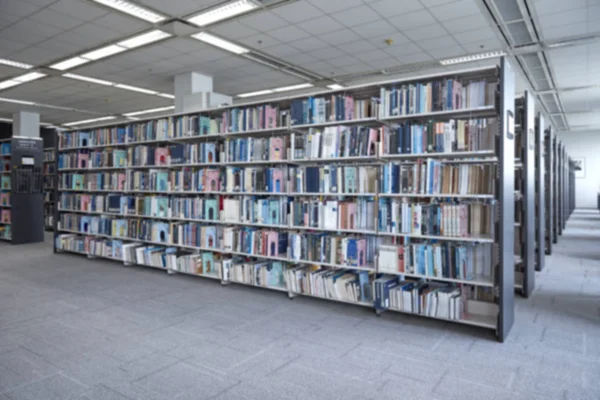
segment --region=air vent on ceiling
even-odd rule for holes
[[[527,45],[534,43],[534,39],[530,33],[525,22],[522,21],[507,23],[507,28],[513,42],[516,46]]]
[[[534,53],[530,54],[525,54],[517,56],[520,62],[521,62],[529,77],[536,91],[543,91],[552,89],[551,83],[547,80],[547,76],[541,59],[538,53]]]
[[[540,95],[540,99],[544,104],[546,108],[546,109],[550,114],[555,113],[560,113],[561,111],[560,107],[555,98],[555,94],[549,93],[548,94],[544,94]]]
[[[497,10],[504,21],[512,21],[521,20],[522,16],[521,11],[518,4],[516,0],[494,0],[494,4]]]

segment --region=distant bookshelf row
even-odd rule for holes
[[[45,148],[43,154],[43,171],[44,179],[43,177],[44,200],[44,224],[46,230],[53,230],[56,202],[55,196],[56,182],[56,153],[55,148]]]
[[[493,309],[495,304],[488,302],[493,296],[489,288],[464,285],[456,286],[452,283],[428,282],[419,279],[417,274],[413,280],[409,274],[384,275],[365,270],[342,270],[323,265],[293,265],[288,262],[277,260],[249,260],[244,254],[236,255],[226,252],[217,252],[202,249],[199,253],[187,254],[178,247],[166,247],[154,244],[65,233],[57,236],[55,246],[60,250],[121,261],[125,263],[151,267],[218,280],[260,287],[302,295],[307,295],[372,307],[422,315],[434,318],[453,320],[488,327],[494,327],[493,313],[484,308]],[[401,291],[399,301],[397,291]]]
[[[11,201],[11,190],[12,186],[11,167],[11,162],[10,158],[11,154],[11,143],[7,141],[3,142],[0,142],[0,166],[2,173],[0,177],[0,240],[7,241],[12,241],[12,234]]]

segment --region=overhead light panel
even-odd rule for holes
[[[231,52],[237,54],[243,54],[249,52],[249,50],[245,48],[223,39],[213,35],[205,32],[197,33],[191,36],[196,39],[220,48]]]
[[[137,5],[127,1],[121,0],[93,0],[95,2],[117,10],[126,13],[135,17],[152,23],[156,23],[162,21],[166,19],[166,17],[162,15],[143,7]]]
[[[237,0],[239,1],[234,1],[187,19],[187,21],[196,25],[202,27],[239,15],[246,13],[259,7],[257,4],[250,0]]]
[[[68,59],[58,63],[49,66],[51,68],[63,71],[89,62],[89,60],[79,57],[74,57],[69,59]]]
[[[128,49],[132,49],[170,37],[172,35],[166,32],[159,30],[154,30],[119,42],[118,41],[117,45]]]
[[[91,123],[104,121],[116,119],[116,117],[114,116],[105,116],[107,117],[102,117],[91,119],[66,123],[61,124],[64,126],[71,126],[87,124]]]
[[[344,89],[344,86],[343,86],[339,84],[330,84],[332,85],[327,85],[327,87],[333,90],[339,90]]]
[[[250,97],[251,97],[263,95],[270,94],[274,93],[274,91],[269,89],[270,90],[264,90],[240,94],[237,96],[243,98]]]
[[[37,72],[34,72],[23,75],[22,75],[12,79],[20,83],[23,83],[35,80],[46,76],[46,74]]]
[[[126,48],[116,45],[110,45],[84,54],[80,57],[90,60],[98,60],[127,50]]]
[[[159,93],[158,92],[151,90],[123,84],[116,84],[115,87],[123,89],[142,93],[155,95]]]
[[[171,94],[163,93],[158,93],[157,96],[163,97],[171,99],[175,99],[175,96]]]
[[[33,67],[33,66],[28,64],[14,61],[5,59],[0,59],[0,64],[9,66],[17,68],[28,69],[34,68]]]
[[[315,85],[308,83],[303,83],[305,84],[301,84],[283,87],[273,89],[274,92],[281,92],[295,90],[303,89],[312,87]]]
[[[154,113],[171,110],[175,108],[175,106],[165,106],[167,107],[163,107],[157,108],[144,110],[133,112],[127,113],[122,114],[127,117],[130,117],[138,115]]]
[[[112,86],[116,84],[114,83],[109,81],[93,78],[75,74],[66,73],[66,74],[61,75],[64,77],[77,80],[93,83],[101,85],[110,86]]]
[[[8,80],[0,82],[0,90],[3,89],[9,88],[15,86],[16,86],[22,83],[14,80]]]
[[[494,58],[504,56],[506,53],[502,51],[491,52],[483,53],[461,57],[449,59],[441,60],[439,64],[446,65],[450,65],[462,63],[478,61],[486,59]]]
[[[29,105],[33,105],[35,104],[34,102],[26,101],[21,100],[4,98],[0,98],[0,102],[5,102],[19,104]]]

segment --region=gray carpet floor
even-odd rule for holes
[[[118,400],[203,399],[233,400],[346,399],[509,399],[580,400],[600,398],[600,215],[597,211],[576,211],[542,273],[537,273],[535,294],[529,299],[517,298],[516,322],[505,344],[497,343],[489,331],[392,313],[377,318],[372,310],[309,298],[289,299],[282,293],[234,285],[223,287],[218,282],[177,275],[169,276],[163,271],[131,267],[104,260],[89,260],[77,255],[52,255],[50,236],[45,244],[14,246],[0,243],[0,400],[61,399]]]

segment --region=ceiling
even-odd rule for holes
[[[526,58],[543,54],[547,67],[534,66],[551,74],[545,80],[551,87],[538,87],[532,78],[536,74],[524,66],[524,78],[518,82],[518,91],[531,87],[543,93],[538,99],[550,115],[564,115],[564,127],[600,124],[592,110],[600,109],[600,88],[576,89],[572,87],[600,84],[599,44],[594,42],[550,48],[545,44],[577,35],[591,35],[600,31],[600,0],[374,0],[261,0],[261,7],[247,14],[200,28],[185,22],[186,18],[227,1],[219,0],[135,0],[130,2],[164,15],[164,21],[153,24],[89,0],[0,0],[0,58],[33,65],[31,71],[0,64],[0,82],[38,69],[49,76],[0,91],[0,98],[35,102],[34,107],[0,100],[0,118],[10,118],[12,113],[24,109],[38,110],[43,122],[58,124],[173,105],[173,99],[62,77],[63,72],[135,86],[165,94],[173,94],[173,77],[181,73],[197,71],[214,77],[214,91],[236,97],[237,94],[302,83],[306,80],[283,70],[273,68],[191,38],[191,34],[204,31],[247,47],[251,52],[307,73],[317,87],[336,82],[347,84],[430,70],[487,65],[497,60],[441,67],[438,60],[503,49],[513,56]],[[63,71],[47,68],[52,64],[153,29],[160,29],[171,34],[170,38]],[[525,19],[538,33],[534,49],[512,40],[506,29],[520,16],[507,20],[498,6],[499,2],[520,4],[528,13]],[[546,108],[545,99],[551,96],[555,109]]]

